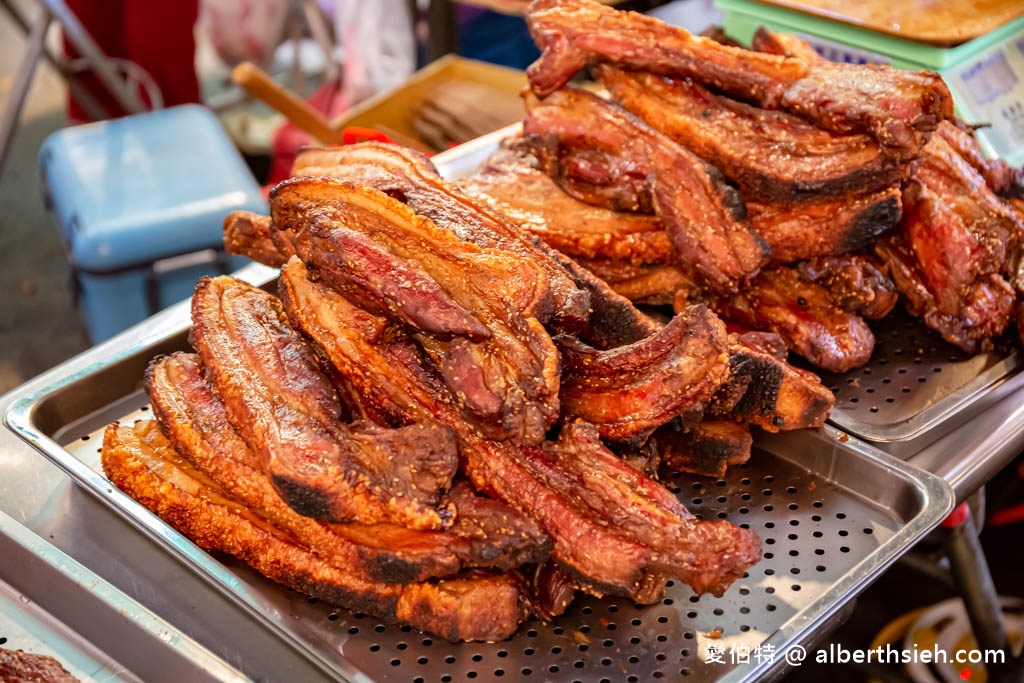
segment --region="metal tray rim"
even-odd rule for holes
[[[934,528],[953,511],[955,504],[952,488],[940,477],[910,465],[834,427],[826,426],[821,429],[822,437],[840,440],[846,448],[914,485],[921,498],[919,512],[871,555],[860,561],[819,597],[814,604],[838,604],[840,600],[855,597],[897,559],[901,554]],[[764,643],[774,646],[780,653],[786,646],[799,643],[801,634],[811,632],[817,624],[825,620],[829,612],[819,609],[817,613],[803,614],[810,609],[806,607],[780,626]],[[719,683],[738,683],[742,681],[756,681],[773,667],[770,662],[763,662],[752,670],[733,669]]]
[[[85,370],[62,372],[60,367],[17,391],[4,416],[6,425],[116,513],[157,543],[231,600],[251,614],[332,676],[340,675],[352,681],[372,680],[339,654],[327,660],[302,634],[301,625],[285,619],[245,586],[226,568],[143,506],[111,485],[108,480],[37,429],[32,420],[34,408],[50,394],[132,353],[141,351],[159,340],[151,335],[130,335],[126,333],[89,352],[108,359],[91,364]],[[951,487],[941,478],[902,461],[830,425],[808,437],[833,440],[874,466],[883,468],[913,487],[919,498],[917,511],[913,518],[873,552],[848,571],[824,593],[781,625],[764,641],[778,650],[797,643],[830,615],[842,602],[855,596],[917,540],[934,527],[953,509],[954,500]],[[721,680],[728,683],[756,680],[779,662],[763,662],[730,671]],[[187,312],[184,308],[179,313],[179,324],[166,335],[179,334],[190,327]]]
[[[1016,350],[975,378],[908,419],[889,425],[869,425],[843,412],[833,410],[828,421],[843,430],[869,441],[877,443],[894,443],[911,442],[947,425],[951,418],[983,407],[996,389],[1006,386],[1010,389],[1015,388],[1024,382],[1024,373],[1021,369],[1021,353]]]
[[[153,638],[170,643],[187,659],[219,681],[247,681],[247,677],[188,636],[51,544],[5,513],[0,510],[0,534],[7,539],[56,570],[66,579],[83,590],[88,586],[88,591],[115,612],[121,613],[140,629]]]

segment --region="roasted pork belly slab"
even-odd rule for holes
[[[363,396],[387,395],[388,401],[401,407],[410,420],[435,419],[451,427],[458,437],[463,469],[478,490],[496,497],[533,519],[554,541],[553,559],[585,589],[597,593],[612,592],[648,601],[657,599],[669,577],[692,581],[698,590],[720,590],[735,577],[738,565],[756,560],[751,542],[744,534],[730,537],[736,545],[720,564],[704,566],[698,571],[682,560],[667,558],[659,546],[645,538],[656,531],[624,533],[593,517],[593,509],[580,501],[590,494],[574,459],[559,460],[550,442],[534,446],[485,439],[463,419],[443,384],[430,377],[415,353],[397,352],[394,344],[368,342],[354,327],[344,324],[348,302],[322,285],[301,280],[302,263],[292,259],[283,272],[282,291],[290,311],[301,298],[304,311],[294,314],[337,370]],[[586,447],[594,453],[586,469],[587,477],[619,477],[624,463],[599,443],[596,428],[580,426],[571,431],[563,427],[566,436],[587,434]],[[605,515],[615,515],[615,507],[634,503],[611,496],[604,502]],[[725,530],[717,546],[709,546],[709,554],[728,542]],[[662,487],[650,480],[645,486]],[[643,476],[629,468],[630,476]],[[341,318],[331,323],[332,315]]]
[[[690,430],[684,431],[674,422],[659,428],[652,437],[656,444],[662,466],[671,471],[678,471],[716,478],[724,476],[728,467],[740,464],[749,460],[753,441],[749,426],[729,420],[719,419],[706,419]]]
[[[527,13],[528,27],[543,55],[527,71],[534,92],[542,98],[559,89],[587,64],[608,63],[665,76],[689,77],[767,109],[785,109],[809,119],[821,127],[838,133],[869,132],[889,155],[900,159],[913,158],[940,121],[952,117],[953,105],[948,89],[938,74],[897,70],[887,66],[813,63],[798,57],[778,56],[727,46],[634,12],[621,12],[589,0],[534,0]]]
[[[786,362],[787,351],[784,341],[774,333],[756,332],[730,332],[729,337],[729,376],[706,407],[705,416],[709,418],[724,417],[747,424],[755,424],[769,431],[775,431],[821,427],[834,404],[834,397],[813,373],[793,366]]]
[[[321,370],[314,353],[298,333],[288,325],[278,299],[239,280],[224,276],[199,280],[193,299],[193,326],[191,338],[223,402],[232,425],[256,455],[275,488],[296,512],[330,521],[391,522],[414,528],[438,529],[450,523],[451,511],[440,505],[442,493],[448,488],[457,466],[457,450],[451,431],[435,423],[412,425],[395,430],[369,425],[344,425],[341,420],[344,413],[333,385]]]
[[[388,622],[405,624],[440,635],[451,641],[475,640],[498,641],[512,635],[526,615],[517,580],[509,575],[460,575],[444,580],[390,585],[369,579],[356,567],[340,567],[324,560],[290,532],[277,528],[265,516],[240,504],[216,484],[181,458],[151,420],[129,427],[109,426],[105,433],[101,459],[105,474],[113,483],[204,549],[224,552],[236,556],[267,577],[306,594],[346,608],[372,614]]]
[[[464,241],[381,192],[368,188],[358,188],[333,178],[297,178],[278,185],[270,197],[275,225],[292,236],[299,254],[315,277],[361,306],[414,329],[464,411],[477,425],[490,425],[490,438],[510,438],[537,443],[558,417],[559,357],[555,346],[537,317],[551,302],[547,280],[538,265],[505,251],[482,247]],[[458,335],[451,329],[438,333],[447,323],[436,324],[425,301],[451,302],[487,334]],[[439,299],[407,278],[401,273],[415,271],[437,287]],[[382,261],[375,260],[368,252],[349,248],[353,241],[371,245]],[[388,262],[401,262],[402,272],[384,267]]]
[[[415,530],[393,525],[331,524],[299,515],[284,502],[260,468],[259,461],[230,425],[223,403],[206,379],[197,356],[180,353],[154,360],[147,372],[146,386],[157,422],[178,453],[234,499],[265,517],[278,528],[289,532],[323,559],[344,569],[362,571],[370,578],[388,583],[401,583],[451,575],[466,567],[491,567],[505,570],[545,560],[550,550],[550,542],[531,521],[503,503],[474,496],[465,483],[456,485],[447,497],[456,519],[447,531]]]
[[[577,529],[584,536],[577,538],[569,552],[572,560],[566,563],[572,572],[596,562],[607,569],[587,573],[593,579],[615,576],[630,577],[624,584],[592,585],[590,589],[603,590],[621,594],[623,586],[634,585],[626,594],[642,603],[661,596],[667,577],[679,578],[697,591],[719,593],[748,566],[760,558],[760,544],[754,533],[720,521],[701,521],[693,517],[672,493],[611,453],[601,442],[594,426],[576,422],[565,426],[557,442],[547,444],[544,450],[527,448],[520,453],[519,462],[544,484],[549,491],[559,495],[614,536],[627,543],[621,547],[627,554],[602,556],[598,538],[586,529]],[[566,526],[558,524],[555,557],[559,556],[559,544],[568,540],[563,536]],[[554,509],[541,513],[547,520]]]
[[[979,275],[1001,272],[1010,252],[1020,238],[1021,225],[1008,203],[993,193],[982,176],[940,134],[925,147],[921,160],[904,192],[903,238],[907,247],[914,253],[921,272],[941,314],[957,316],[965,291]]]
[[[226,216],[223,223],[224,245],[229,254],[245,256],[259,263],[272,267],[281,267],[294,252],[290,241],[278,235],[270,217],[246,211],[233,211]]]
[[[566,267],[578,284],[590,293],[592,305],[588,326],[578,334],[579,338],[590,345],[603,349],[613,348],[638,341],[652,335],[660,329],[660,325],[649,316],[638,309],[625,297],[617,293],[606,283],[584,267],[568,258],[562,256]]]
[[[825,196],[871,193],[898,185],[901,175],[901,165],[883,153],[875,141],[867,135],[840,135],[824,130],[793,114],[762,109],[717,95],[690,79],[668,79],[649,72],[635,72],[601,65],[597,70],[598,79],[610,92],[614,100],[718,169],[738,187],[745,200],[792,203],[821,200]]]
[[[385,192],[406,204],[418,214],[430,219],[438,228],[450,231],[461,240],[486,248],[501,250],[538,264],[547,278],[554,304],[553,321],[560,330],[568,332],[578,328],[585,322],[589,303],[585,292],[579,289],[560,265],[543,250],[537,248],[534,240],[504,216],[477,199],[462,192],[455,186],[444,181],[427,158],[413,151],[392,145],[369,142],[341,147],[301,149],[292,168],[292,176],[315,175],[333,176]],[[536,316],[544,323],[549,322],[541,312]]]
[[[642,443],[653,430],[676,416],[709,400],[728,375],[725,327],[715,315],[704,306],[695,306],[680,313],[654,335],[634,343],[603,351],[592,348],[571,337],[556,337],[563,356],[562,404],[564,415],[580,418],[595,425],[603,438],[618,442]]]
[[[981,175],[992,192],[1007,198],[1024,198],[1024,168],[1014,168],[1002,159],[989,159],[984,156],[977,138],[966,123],[945,121],[936,130],[935,136],[942,138],[961,158],[969,164]]]
[[[881,236],[899,225],[902,207],[900,187],[892,187],[872,193],[823,198],[799,204],[776,202],[747,201],[748,218],[752,227],[770,247],[773,263],[785,264],[817,257],[839,255],[868,248]]]
[[[537,167],[538,162],[531,154],[515,149],[515,143],[511,149],[502,149],[490,157],[480,171],[458,184],[466,193],[488,203],[523,229],[538,237],[551,247],[572,258],[621,260],[634,265],[675,263],[679,259],[661,221],[655,216],[617,211],[591,205],[569,195]]]
[[[894,237],[876,244],[875,251],[888,267],[893,281],[909,311],[939,333],[947,341],[970,353],[991,348],[994,339],[1005,331],[1014,313],[1015,291],[1001,275],[992,273],[977,277],[962,293],[956,314],[946,314],[939,308],[914,255],[900,237]]]
[[[833,372],[843,372],[863,365],[868,361],[874,346],[874,335],[861,317],[836,307],[825,288],[802,278],[796,270],[784,267],[775,267],[765,270],[747,286],[741,294],[714,299],[712,306],[724,319],[735,322],[750,329],[775,332],[785,340],[788,348],[817,366]]]
[[[745,208],[736,191],[724,181],[719,172],[685,149],[615,105],[585,91],[567,88],[554,93],[543,100],[528,97],[523,139],[540,163],[541,168],[567,192],[586,202],[620,210],[652,210],[659,216],[684,264],[693,270],[705,285],[721,291],[734,291],[767,261],[767,247],[745,220]]]
[[[965,131],[945,122],[924,148],[921,158],[903,192],[904,213],[899,234],[875,244],[875,250],[885,263],[909,310],[948,340],[970,353],[992,347],[992,340],[1003,333],[1012,319],[1016,285],[1018,281],[1023,224],[1010,199],[996,195],[987,176],[998,170],[976,158]]]

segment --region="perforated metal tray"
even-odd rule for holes
[[[816,370],[825,385],[830,387],[836,396],[836,403],[829,420],[842,429],[858,436],[893,454],[902,455],[915,452],[944,435],[987,405],[995,389],[1006,383],[1019,384],[1024,377],[1020,371],[1022,355],[1009,340],[1003,340],[993,351],[971,355],[944,341],[939,334],[898,307],[893,313],[872,325],[877,343],[868,365],[843,374],[828,373]]]
[[[0,647],[55,658],[63,668],[81,681],[141,681],[145,680],[216,681],[245,681],[245,677],[168,624],[148,613],[145,609],[5,514],[0,511]]]
[[[695,596],[685,585],[672,585],[663,603],[645,607],[614,599],[581,599],[551,624],[532,622],[506,643],[452,645],[407,629],[388,627],[370,617],[312,602],[260,576],[238,562],[208,555],[110,484],[101,473],[98,452],[102,427],[113,419],[128,422],[150,415],[140,385],[143,369],[153,356],[186,347],[187,310],[178,331],[123,347],[110,347],[110,360],[81,373],[55,377],[53,384],[26,395],[14,397],[5,419],[11,428],[72,476],[80,484],[335,677],[351,680],[453,681],[486,680],[644,681],[660,678],[701,681],[759,680],[783,664],[781,656],[737,665],[706,663],[707,645],[765,644],[777,653],[806,640],[952,508],[952,493],[941,479],[911,467],[833,429],[758,436],[754,459],[719,481],[680,476],[670,481],[686,504],[705,518],[720,517],[754,529],[764,541],[765,558],[720,598]]]

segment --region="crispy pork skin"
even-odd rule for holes
[[[538,265],[505,251],[482,247],[464,241],[381,192],[368,188],[358,188],[332,178],[301,178],[284,181],[272,191],[271,202],[275,225],[292,234],[313,278],[318,279],[365,308],[422,332],[418,337],[466,413],[477,424],[491,424],[490,438],[513,438],[528,442],[539,442],[558,416],[559,356],[550,337],[537,317],[551,302],[547,280]],[[386,287],[396,300],[418,300],[421,292],[398,272],[379,268],[361,252],[347,249],[352,239],[372,246],[378,252],[424,274],[452,302],[484,328],[486,336],[439,335],[424,320],[428,309],[410,304],[408,315],[374,295]]]
[[[147,371],[146,386],[157,422],[178,453],[234,499],[265,517],[277,527],[292,534],[323,559],[344,569],[359,569],[370,578],[387,583],[403,583],[450,575],[466,567],[491,567],[505,570],[545,560],[550,550],[550,542],[532,522],[501,502],[475,497],[465,483],[457,484],[447,497],[455,512],[455,521],[447,531],[415,530],[393,525],[331,524],[299,515],[284,503],[260,468],[258,459],[232,428],[223,404],[206,379],[196,355],[180,353],[154,360]]]
[[[244,507],[177,454],[153,421],[143,421],[131,427],[108,426],[104,439],[101,462],[109,480],[204,549],[224,552],[236,556],[269,578],[311,596],[351,609],[372,614],[388,622],[405,624],[440,635],[450,641],[478,640],[487,641],[501,640],[513,634],[524,617],[522,597],[514,579],[508,575],[461,575],[445,580],[390,585],[371,580],[352,568],[343,569],[325,561],[292,534],[276,527],[259,512]]]
[[[538,249],[533,239],[502,214],[443,180],[429,160],[417,152],[390,144],[368,142],[340,147],[301,149],[292,168],[292,176],[313,175],[334,176],[387,193],[405,203],[418,214],[431,220],[438,228],[450,231],[461,240],[486,248],[501,250],[537,264],[547,278],[553,301],[552,319],[557,328],[567,332],[579,328],[585,321],[589,303],[586,293],[577,286],[558,263],[542,250]],[[549,322],[543,311],[537,311],[537,317],[544,323]]]
[[[841,196],[853,193],[868,194],[898,185],[901,175],[900,164],[883,154],[878,144],[867,135],[840,135],[820,128],[796,115],[757,108],[713,93],[692,80],[682,78],[668,79],[649,72],[637,72],[602,66],[597,69],[599,80],[607,87],[615,101],[717,168],[738,187],[745,200],[786,203],[820,201],[827,196]]]
[[[438,505],[457,468],[457,451],[451,431],[433,422],[393,430],[369,425],[345,426],[341,421],[343,411],[335,389],[321,369],[313,351],[287,323],[278,299],[230,276],[200,279],[194,295],[192,341],[224,403],[231,423],[254,452],[279,493],[298,513],[331,521],[392,522],[415,528],[440,528],[449,524],[451,511]]]
[[[615,441],[641,443],[656,428],[683,412],[710,399],[729,374],[724,324],[705,306],[695,306],[680,313],[656,334],[631,344],[603,351],[592,348],[571,337],[557,338],[563,357],[562,406],[566,416],[580,418],[595,425],[603,438]]]
[[[768,109],[785,109],[809,119],[821,127],[839,133],[870,132],[886,153],[901,160],[914,157],[941,120],[953,117],[952,97],[939,74],[905,71],[878,65],[855,65],[824,62],[810,63],[802,58],[773,55],[727,46],[634,12],[622,12],[589,0],[534,0],[527,13],[528,27],[543,55],[527,71],[534,93],[543,98],[566,84],[584,65],[607,63],[666,76],[695,78],[710,86]]]
[[[767,261],[767,247],[746,222],[745,208],[736,191],[724,181],[719,172],[685,149],[615,105],[585,91],[566,88],[538,101],[528,96],[523,138],[545,171],[567,192],[586,202],[620,210],[653,211],[659,216],[684,264],[695,271],[704,284],[717,290],[734,291]]]

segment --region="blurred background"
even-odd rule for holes
[[[519,0],[477,0],[465,3],[396,0],[383,2],[274,0],[207,0],[168,4],[136,1],[100,2],[77,0],[68,4],[102,50],[133,83],[146,109],[196,101],[211,108],[261,186],[285,176],[294,150],[313,139],[231,81],[232,67],[243,61],[252,62],[299,99],[303,99],[330,121],[373,94],[399,87],[415,71],[449,52],[521,70],[538,55],[519,14],[526,3]],[[51,133],[91,118],[85,109],[69,102],[68,85],[51,60],[38,59],[0,173],[0,292],[0,392],[5,392],[110,335],[91,333],[75,300],[78,289],[55,218],[45,210],[39,160],[39,148]],[[492,73],[467,73],[464,65],[449,65],[437,76],[432,120],[413,121],[418,137],[437,138],[433,147],[446,144],[445,131],[437,132],[437,124],[458,107],[464,128],[473,98],[487,100],[487,111],[505,108],[505,124],[519,118],[518,82]],[[30,28],[47,3],[34,0],[4,0],[0,7],[0,109],[7,109],[28,44]],[[627,2],[620,6],[653,12],[699,31],[720,16],[708,0],[684,0],[680,2]],[[109,114],[122,112],[87,68],[75,77]],[[45,37],[45,51],[65,60],[78,54],[63,42],[59,22],[53,21]],[[500,98],[482,89],[479,82],[503,77],[508,82]],[[493,114],[480,115],[473,134],[496,128]],[[87,65],[70,63],[80,71]]]

